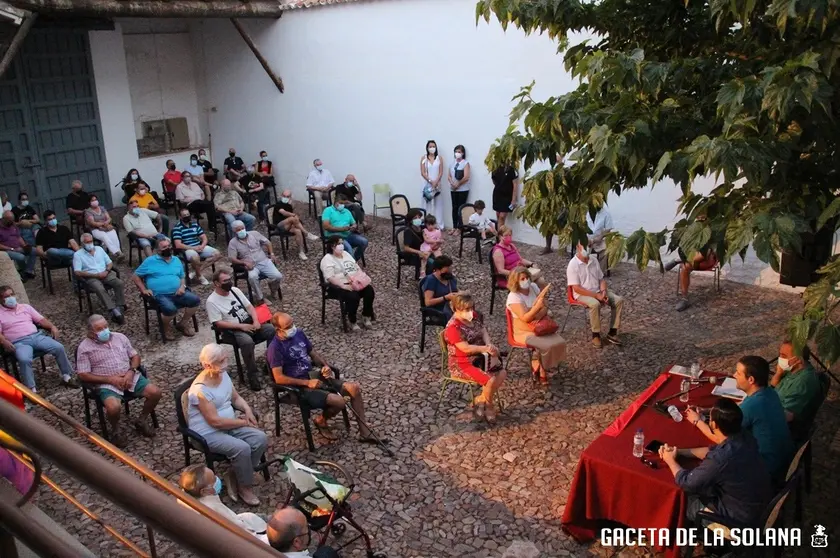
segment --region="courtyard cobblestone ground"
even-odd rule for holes
[[[316,436],[317,451],[308,453],[297,409],[281,408],[281,436],[275,436],[270,390],[254,393],[239,385],[242,394],[261,414],[261,424],[269,436],[269,457],[287,454],[308,465],[322,458],[345,466],[357,483],[353,504],[356,518],[373,536],[375,549],[393,558],[494,558],[504,556],[613,556],[618,550],[578,544],[560,530],[560,521],[580,452],[670,363],[701,362],[706,369],[729,371],[741,355],[753,353],[772,359],[789,317],[801,309],[801,299],[794,294],[726,281],[720,294],[715,294],[710,279],[700,276],[692,282],[693,307],[682,314],[674,311],[676,274],[641,273],[629,264],[621,264],[610,279],[612,289],[625,297],[621,348],[609,346],[599,351],[591,347],[582,310],[573,309],[566,332],[568,361],[543,390],[532,385],[522,354],[514,358],[503,394],[507,407],[494,428],[473,423],[465,401],[451,390],[436,421],[433,414],[440,387],[440,354],[434,329],[422,354],[419,349],[420,325],[416,284],[405,269],[401,289],[396,288],[395,256],[388,221],[377,219],[366,259],[375,289],[377,321],[372,331],[342,334],[336,302],[328,301],[325,326],[320,324],[320,301],[316,269],[321,244],[310,242],[309,261],[298,261],[293,252],[282,265],[284,302],[274,306],[291,314],[324,356],[363,386],[371,426],[390,439],[395,456],[388,459],[377,448],[357,443],[355,429],[332,444]],[[130,305],[126,325],[113,328],[127,334],[146,362],[152,379],[165,393],[157,412],[162,426],[153,440],[135,437],[125,451],[174,482],[184,465],[181,440],[175,430],[173,386],[198,371],[197,357],[202,345],[213,340],[204,309],[199,312],[200,335],[162,345],[155,330],[147,337],[134,284],[125,287]],[[806,497],[803,530],[806,547],[816,522],[827,526],[830,540],[839,534],[836,502],[840,496],[837,474],[838,395],[834,388],[820,414],[814,448],[814,490]],[[51,296],[36,281],[26,284],[31,303],[59,326],[62,340],[72,353],[84,334],[83,318],[65,276],[55,273],[56,294]],[[95,523],[59,497],[42,488],[37,504],[101,557],[130,555]],[[144,526],[52,466],[47,473],[118,529],[146,549]],[[488,265],[465,246],[464,257],[455,259],[454,271],[461,286],[478,296],[478,309],[487,314],[489,307]],[[535,260],[555,286],[550,305],[556,315],[565,316],[565,254],[538,255],[539,247],[522,247],[526,257]],[[77,420],[84,420],[81,392],[59,388],[54,363],[48,358],[48,374],[38,374],[41,394]],[[285,497],[286,485],[277,479],[256,486],[263,503],[258,511],[267,514]],[[494,343],[505,345],[503,298],[500,294],[494,316],[486,316]],[[159,535],[157,543],[160,556],[190,555]],[[33,414],[73,437],[71,430],[37,408]],[[457,242],[447,237],[447,254],[457,254]],[[196,287],[196,292],[205,300],[212,287]],[[360,545],[344,555],[364,556]],[[809,547],[790,554],[814,556]],[[621,550],[620,555],[638,555],[642,550]],[[317,232],[313,218],[304,221]],[[130,274],[121,266],[127,283]]]

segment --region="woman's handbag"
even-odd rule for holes
[[[535,323],[534,330],[534,334],[538,336],[545,336],[550,335],[556,333],[559,328],[558,324],[554,320],[550,318],[542,318]]]
[[[347,276],[350,284],[354,291],[360,291],[364,289],[371,284],[371,279],[363,270],[359,270],[354,274]]]

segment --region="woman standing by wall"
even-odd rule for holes
[[[494,184],[493,198],[493,209],[497,214],[499,230],[505,225],[507,216],[515,207],[518,196],[519,177],[518,173],[514,167],[510,165],[506,165],[500,167],[493,171],[491,176]]]
[[[444,230],[443,200],[440,196],[441,185],[440,184],[442,178],[444,161],[437,151],[437,146],[435,140],[428,140],[426,146],[426,152],[420,163],[420,171],[424,180],[423,193],[423,200],[424,208],[428,214],[434,214],[441,226],[441,230]]]
[[[470,186],[470,179],[471,171],[470,164],[466,158],[466,151],[464,145],[457,145],[454,150],[454,160],[449,170],[448,178],[451,188],[452,212],[452,218],[453,228],[450,232],[450,235],[457,235],[457,229],[462,225],[459,208],[468,201]],[[441,221],[441,230],[444,224]]]

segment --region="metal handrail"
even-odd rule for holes
[[[176,497],[175,501],[149,486],[142,480],[75,442],[0,398],[0,424],[3,430],[130,513],[148,525],[162,532],[172,540],[202,556],[246,556],[258,558],[276,558],[284,556],[263,543],[244,530],[229,522],[190,496],[174,488],[167,482],[68,417],[66,421],[84,436],[170,494]],[[31,540],[41,535],[33,528],[20,532],[16,522],[19,518],[11,513],[5,506],[0,506],[1,523],[11,525],[10,529],[28,544],[47,544],[53,539]],[[55,409],[57,416],[66,415],[21,385],[23,394],[50,410]],[[47,554],[64,557],[66,552]]]

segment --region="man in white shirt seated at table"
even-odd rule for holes
[[[622,297],[609,290],[597,258],[590,256],[591,250],[578,243],[576,255],[570,261],[567,267],[567,285],[572,288],[574,298],[589,307],[589,317],[592,334],[592,343],[597,348],[602,348],[601,335],[600,310],[602,305],[608,305],[611,309],[610,328],[605,341],[615,345],[622,345],[618,337],[618,331],[623,301]]]
[[[320,216],[323,209],[327,204],[329,197],[329,193],[334,184],[334,179],[330,171],[324,168],[321,159],[315,159],[313,162],[314,169],[309,173],[306,184],[307,190],[311,192],[320,192],[320,202],[316,203],[316,214]],[[316,193],[316,200],[319,198]]]

